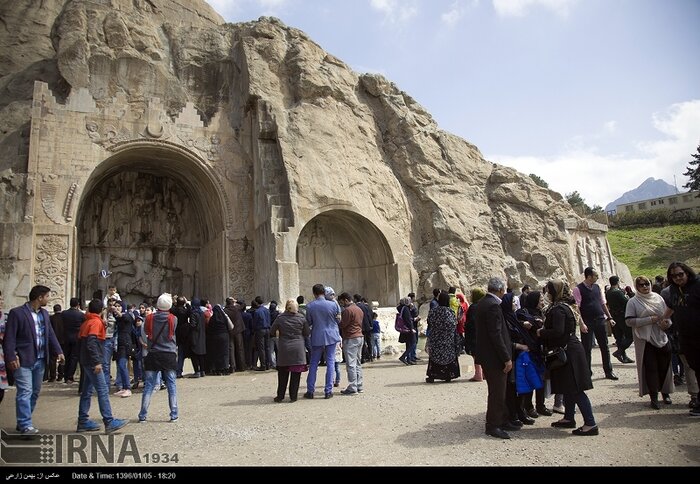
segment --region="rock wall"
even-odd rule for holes
[[[410,290],[428,296],[434,287],[482,285],[490,275],[505,275],[514,287],[525,283],[539,285],[552,276],[578,280],[585,264],[595,265],[605,278],[617,267],[605,238],[606,227],[579,218],[560,194],[542,188],[517,171],[490,163],[468,142],[440,129],[427,111],[383,76],[356,73],[300,32],[272,18],[228,25],[203,1],[178,2],[173,0],[43,1],[21,0],[0,5],[0,20],[8,27],[0,32],[0,277],[9,305],[21,300],[44,269],[38,253],[44,245],[65,247],[65,266],[48,268],[64,274],[49,281],[63,286],[54,298],[58,303],[77,290],[83,246],[98,247],[119,225],[116,220],[104,221],[96,208],[109,177],[144,174],[163,179],[203,213],[202,230],[188,246],[202,275],[185,285],[214,299],[230,294],[283,299],[311,292],[307,286],[317,273],[352,292],[379,292],[367,296],[389,306]],[[163,246],[175,251],[186,238],[153,236]],[[169,270],[162,262],[145,281]],[[98,219],[106,234],[84,221]],[[166,216],[177,203],[160,203]],[[177,233],[156,219],[167,235]],[[135,245],[148,251],[148,237]],[[128,234],[148,233],[129,226]],[[133,245],[123,233],[122,247]],[[129,224],[144,225],[138,216]],[[191,276],[177,273],[179,282]],[[177,267],[191,267],[181,259]]]

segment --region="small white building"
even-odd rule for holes
[[[669,209],[675,211],[695,211],[700,210],[700,191],[693,191],[691,192],[681,193],[618,205],[616,207],[616,214],[623,214],[633,212],[647,211],[661,209]]]

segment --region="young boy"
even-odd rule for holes
[[[99,431],[100,425],[96,422],[89,419],[89,413],[93,388],[97,393],[99,408],[105,427],[105,433],[112,433],[126,426],[129,422],[125,419],[113,418],[109,398],[109,388],[103,374],[103,351],[106,334],[106,327],[101,315],[104,308],[103,301],[94,298],[89,304],[85,320],[80,329],[78,339],[81,370],[85,377],[80,399],[77,432]]]
[[[378,320],[378,316],[376,312],[373,312],[372,315],[373,320],[372,323],[372,336],[371,347],[372,357],[379,360],[381,356],[381,349],[380,345],[381,337],[381,331],[380,324]]]

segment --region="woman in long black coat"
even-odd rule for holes
[[[228,317],[225,313],[222,306],[218,304],[213,307],[213,314],[206,326],[206,340],[207,356],[210,372],[215,375],[224,375],[228,374],[229,357],[229,340]]]
[[[196,298],[192,300],[191,309],[189,316],[189,324],[191,328],[190,336],[189,355],[192,361],[194,372],[193,378],[205,377],[206,357],[206,326],[201,300]]]
[[[565,348],[567,361],[564,366],[550,371],[551,392],[564,394],[565,414],[561,420],[552,423],[552,427],[567,428],[574,428],[573,434],[583,436],[598,435],[599,430],[594,417],[590,401],[585,391],[593,388],[590,372],[583,347],[576,335],[576,320],[570,305],[573,301],[567,284],[560,280],[553,280],[547,283],[547,293],[550,297],[552,304],[547,312],[543,328],[537,331],[539,337],[543,340],[545,349],[553,349],[559,347]],[[574,417],[575,409],[577,405],[584,419],[584,425],[577,429]]]
[[[516,312],[517,319],[532,338],[531,343],[528,343],[531,358],[541,372],[541,376],[544,382],[544,364],[540,341],[537,337],[537,330],[543,326],[544,320],[544,316],[542,312],[544,305],[544,295],[539,291],[531,291],[524,299],[524,306]],[[523,401],[524,409],[530,417],[536,418],[540,415],[551,416],[552,412],[545,405],[545,392],[543,387],[535,390],[536,398],[536,409],[532,406],[532,393],[523,396]]]

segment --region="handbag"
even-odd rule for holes
[[[550,371],[558,369],[566,365],[568,361],[566,351],[566,347],[558,347],[547,350],[544,355],[546,369]]]

